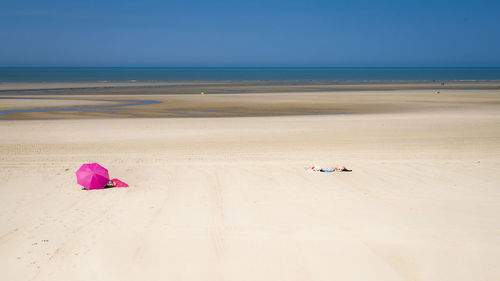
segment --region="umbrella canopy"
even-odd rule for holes
[[[83,164],[76,172],[77,182],[85,188],[89,190],[94,189],[101,189],[105,187],[109,180],[108,170],[96,163],[92,163],[88,164]]]

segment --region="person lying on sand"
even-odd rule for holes
[[[346,167],[342,165],[340,166],[335,166],[334,168],[328,169],[315,166],[313,166],[309,168],[311,171],[324,172],[336,172],[334,171],[343,172],[352,172],[352,170],[346,168]]]
[[[352,172],[352,170],[348,169],[344,166],[343,165],[341,166],[336,166],[335,169],[336,171],[347,172]]]
[[[321,168],[316,171],[323,172],[333,172],[336,170],[334,169],[327,169]]]
[[[129,187],[129,185],[122,181],[116,178],[109,180],[105,187],[105,188],[118,187]]]

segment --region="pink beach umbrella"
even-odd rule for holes
[[[89,164],[83,164],[76,172],[77,182],[81,185],[88,190],[97,189],[103,189],[109,181],[108,170],[96,163],[91,163]]]

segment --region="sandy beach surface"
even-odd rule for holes
[[[434,85],[424,87],[356,90],[327,90],[322,86],[314,91],[275,92],[265,87],[255,93],[208,95],[161,93],[162,88],[152,88],[138,97],[128,89],[81,93],[1,93],[0,117],[5,118],[0,123],[0,267],[2,280],[214,280],[454,280],[500,280],[500,91],[489,84],[474,87],[440,88]],[[131,188],[85,191],[76,183],[75,172],[82,163],[98,162],[109,169],[111,175],[131,184]],[[325,167],[342,164],[353,169],[352,173],[308,173],[304,168],[314,164]],[[129,104],[131,100],[154,100],[162,103],[136,105],[123,108],[91,108],[97,106]],[[43,111],[39,109],[69,108],[78,109]],[[36,110],[28,112],[11,112],[7,110]]]

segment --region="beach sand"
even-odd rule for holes
[[[127,109],[125,113],[38,112],[13,115],[19,119],[55,118],[60,120],[32,120],[0,121],[0,269],[4,280],[370,280],[500,280],[500,236],[500,92],[496,90],[444,89],[438,94],[428,89],[394,89],[390,91],[328,91],[201,96],[162,94],[125,98],[160,100],[164,103]],[[85,191],[76,183],[75,172],[81,163],[98,162],[109,169],[110,175],[126,181],[132,187]],[[237,118],[152,118],[151,111],[181,108],[187,113],[197,109],[239,113]],[[304,168],[312,164],[327,167],[342,164],[353,169],[352,173],[308,173]],[[37,104],[32,100],[19,100],[20,105],[10,104],[10,108],[31,108],[64,107],[72,104]],[[42,96],[76,100],[74,106],[87,106],[78,102],[91,98],[79,93],[74,95]],[[99,98],[109,103],[113,95],[99,92]],[[272,116],[286,111],[286,116]],[[143,118],[127,118],[135,114]]]

